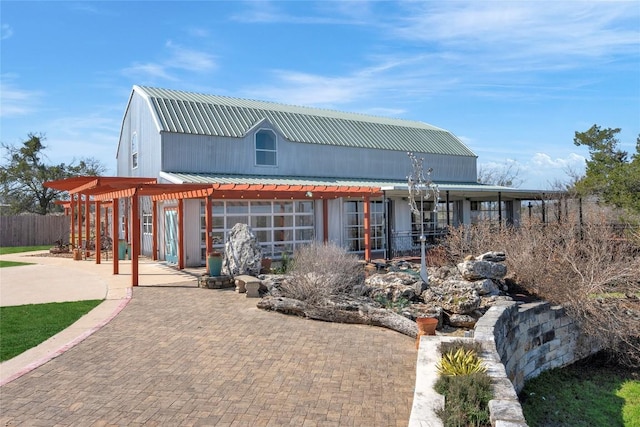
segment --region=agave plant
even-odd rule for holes
[[[460,348],[454,352],[446,352],[436,366],[439,375],[454,376],[468,375],[476,373],[484,373],[487,369],[474,350],[466,350]]]

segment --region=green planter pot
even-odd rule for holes
[[[221,275],[222,261],[222,255],[219,253],[210,253],[207,259],[207,263],[209,274],[212,277]]]

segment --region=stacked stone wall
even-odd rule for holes
[[[573,320],[568,317],[563,307],[543,302],[520,304],[513,302],[502,302],[490,308],[475,326],[474,338],[482,343],[484,352],[483,356],[487,362],[489,375],[493,378],[495,389],[495,399],[490,402],[491,419],[494,426],[507,425],[526,425],[517,395],[522,389],[526,380],[536,377],[544,371],[568,365],[598,351],[598,347],[592,345],[590,341],[581,337],[577,326]]]

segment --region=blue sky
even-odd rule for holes
[[[640,128],[640,1],[399,1],[256,1],[4,1],[0,2],[1,37],[0,142],[18,145],[30,132],[46,134],[48,162],[61,163],[84,157],[98,157],[115,175],[115,154],[122,117],[133,85],[144,85],[419,120],[452,131],[479,156],[478,163],[484,170],[512,165],[519,173],[522,188],[548,188],[555,180],[568,181],[566,170],[583,171],[587,149],[573,145],[574,132],[587,130],[592,124],[620,129],[621,148],[633,153]]]

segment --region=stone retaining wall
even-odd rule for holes
[[[562,307],[543,302],[520,304],[513,302],[504,302],[491,307],[475,325],[474,338],[482,343],[484,351],[483,356],[488,367],[488,372],[495,384],[495,398],[490,403],[492,426],[527,426],[516,394],[523,389],[526,380],[537,376],[543,371],[568,365],[598,351],[589,341],[581,338],[577,327]]]

